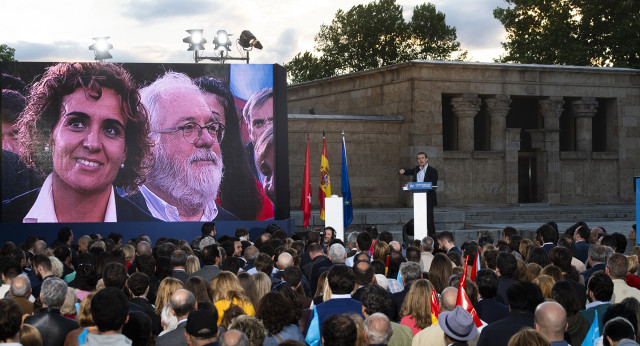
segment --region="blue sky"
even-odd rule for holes
[[[111,36],[113,62],[169,62],[186,63],[193,62],[193,56],[182,39],[188,36],[186,29],[204,29],[205,38],[210,42],[217,29],[226,29],[235,38],[244,30],[250,30],[264,44],[264,49],[251,51],[251,63],[288,63],[298,52],[313,51],[314,38],[322,24],[329,24],[338,9],[347,10],[357,4],[369,2],[348,0],[302,1],[285,0],[273,1],[243,0],[230,1],[192,0],[66,0],[62,1],[40,0],[0,1],[3,19],[0,23],[0,42],[16,48],[16,59],[23,61],[85,61],[93,59],[93,53],[87,49],[93,42],[92,37]],[[457,28],[458,39],[473,61],[489,62],[503,53],[500,42],[504,40],[505,33],[501,23],[492,17],[493,8],[507,6],[503,0],[431,0],[439,11],[445,13],[447,23]],[[403,7],[405,19],[410,20],[413,7],[424,2],[396,0]],[[211,55],[213,46],[209,43],[205,55]],[[240,56],[234,45],[230,55]]]

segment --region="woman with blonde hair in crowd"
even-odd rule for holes
[[[430,281],[425,279],[419,279],[413,283],[402,304],[400,311],[401,320],[400,324],[407,326],[411,329],[414,335],[423,329],[432,325],[431,312],[431,306],[430,299],[432,291],[434,287]]]
[[[64,346],[76,346],[84,343],[88,333],[98,333],[98,329],[92,319],[90,310],[91,308],[91,301],[95,293],[89,293],[82,301],[78,310],[77,322],[80,327],[68,333],[65,339]]]
[[[637,255],[633,254],[631,256],[626,256],[629,264],[627,273],[625,277],[625,281],[628,285],[637,289],[640,289],[640,279],[637,275],[636,276],[639,264]]]
[[[163,307],[169,302],[171,296],[176,290],[185,288],[183,283],[178,279],[171,277],[165,277],[161,282],[158,288],[155,304],[155,313],[160,316],[162,312]]]
[[[555,283],[555,281],[551,276],[542,274],[532,280],[532,282],[540,288],[542,292],[543,297],[546,299],[551,299],[551,295],[553,286]]]
[[[508,343],[508,346],[551,346],[551,344],[545,336],[541,333],[532,328],[528,327],[522,329],[511,337]]]
[[[218,313],[218,325],[219,325],[227,309],[232,305],[236,305],[242,308],[245,313],[250,316],[255,316],[255,311],[250,299],[246,294],[244,290],[240,285],[237,277],[233,273],[226,271],[221,271],[212,281],[212,288],[214,292],[213,301]]]
[[[325,289],[325,285],[328,289],[327,278],[328,271],[324,271],[326,272],[321,273],[318,279],[317,288],[313,298],[313,305],[317,305],[329,299],[323,296]],[[330,293],[330,288],[329,291]]]
[[[452,262],[447,255],[442,253],[438,253],[434,256],[429,273],[429,280],[437,292],[440,293],[448,286],[448,281],[452,274],[453,270],[453,266]]]
[[[374,243],[372,257],[375,260],[380,260],[384,263],[386,263],[387,256],[390,254],[390,248],[388,244],[386,242],[382,241],[378,241]]]
[[[252,275],[255,288],[255,296],[256,302],[259,302],[262,297],[267,293],[271,291],[271,281],[268,275],[262,272],[258,272]]]
[[[76,296],[77,292],[75,288],[68,287],[66,296],[64,300],[63,304],[60,309],[60,313],[65,317],[76,320],[76,303],[80,301],[78,299]]]
[[[132,245],[128,244],[124,244],[126,245],[123,245],[122,250],[125,256],[126,264],[126,269],[128,270],[131,264],[134,262],[135,258],[135,249]]]
[[[185,270],[189,275],[201,269],[200,263],[199,258],[193,255],[188,255]]]
[[[518,251],[522,257],[525,262],[528,262],[529,252],[532,248],[529,248],[530,245],[533,245],[533,241],[527,238],[523,238],[520,243]]]
[[[252,304],[256,307],[259,300],[257,297],[257,287],[254,280],[252,275],[246,272],[241,272],[237,276],[240,285],[244,290],[246,294],[249,298]]]
[[[532,282],[535,278],[539,276],[541,271],[542,271],[542,267],[539,264],[535,263],[530,263],[526,265],[525,274],[523,280],[526,281]]]

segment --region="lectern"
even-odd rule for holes
[[[410,182],[402,188],[404,190],[413,192],[413,203],[414,225],[414,239],[419,239],[421,240],[428,235],[427,218],[427,192],[433,189],[434,187],[431,182]]]

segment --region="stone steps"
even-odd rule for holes
[[[494,238],[498,240],[500,231],[508,225],[516,228],[525,236],[531,236],[540,225],[549,221],[555,221],[562,231],[577,221],[584,221],[592,227],[599,226],[605,226],[608,232],[618,231],[628,233],[631,225],[635,223],[635,205],[630,204],[622,205],[591,205],[569,206],[551,206],[544,204],[500,207],[472,206],[468,207],[437,207],[435,211],[436,227],[438,231],[446,230],[454,232],[460,240],[476,238],[479,231],[488,231],[494,233]],[[394,208],[390,209],[355,209],[353,221],[346,231],[360,231],[369,226],[376,226],[379,231],[390,231],[397,240],[401,239],[402,226],[413,217],[413,208]],[[312,212],[311,223],[311,228],[324,227],[324,221],[319,218],[319,212]],[[303,231],[301,211],[292,211],[291,215],[296,219],[296,231]]]

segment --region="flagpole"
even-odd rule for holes
[[[301,208],[303,212],[303,227],[309,227],[309,222],[311,210],[311,194],[310,173],[309,150],[309,136],[307,133],[307,140],[303,181],[301,200]]]

